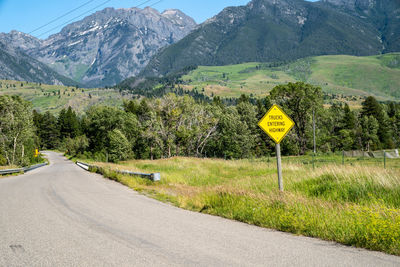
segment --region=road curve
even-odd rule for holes
[[[212,216],[182,210],[143,196],[115,182],[105,179],[98,175],[86,172],[58,154],[49,152],[50,165],[20,176],[0,179],[0,266],[193,266],[371,266],[400,266],[400,257],[348,247],[329,242],[278,232]]]

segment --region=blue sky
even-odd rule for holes
[[[32,33],[32,35],[36,36],[40,35],[53,28],[57,28],[41,36],[41,38],[45,38],[50,34],[60,32],[61,27],[56,27],[96,7],[97,8],[85,16],[107,7],[122,8],[133,7],[145,3],[140,8],[155,4],[153,8],[157,9],[161,12],[166,9],[179,9],[195,19],[198,24],[218,13],[225,7],[243,5],[247,4],[250,0],[163,0],[157,4],[158,0],[109,0],[105,5],[100,5],[108,0],[104,0],[32,0],[0,0],[0,32],[8,32],[12,30],[16,30],[28,33],[66,13],[88,2],[88,4],[57,21],[39,30]],[[75,20],[83,18],[83,16]]]

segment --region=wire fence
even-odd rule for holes
[[[375,151],[371,152],[355,151],[345,151],[329,154],[313,153],[301,156],[286,156],[282,157],[282,164],[290,164],[303,165],[304,167],[315,168],[313,169],[329,165],[358,166],[380,167],[389,169],[400,169],[400,163],[399,150],[389,150],[387,151]],[[276,164],[276,158],[273,156],[269,157],[263,158],[261,160],[271,165]]]

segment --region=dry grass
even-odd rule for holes
[[[344,178],[350,181],[355,181],[361,183],[367,181],[372,181],[377,184],[385,187],[389,187],[393,188],[400,187],[400,170],[396,169],[386,169],[377,167],[367,166],[363,166],[359,165],[343,168],[343,166],[337,165],[326,165],[313,172],[312,173],[313,177],[318,177],[324,175],[330,175],[338,179]]]
[[[15,169],[19,167],[15,166],[0,166],[0,170],[2,170]]]

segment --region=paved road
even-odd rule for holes
[[[100,176],[86,172],[56,153],[48,153],[51,165],[17,177],[0,179],[0,266],[191,266],[378,266],[400,266],[400,258],[380,253],[357,249],[309,238],[301,237],[260,228],[212,216],[185,211],[156,201],[143,196],[117,183],[104,179]]]

